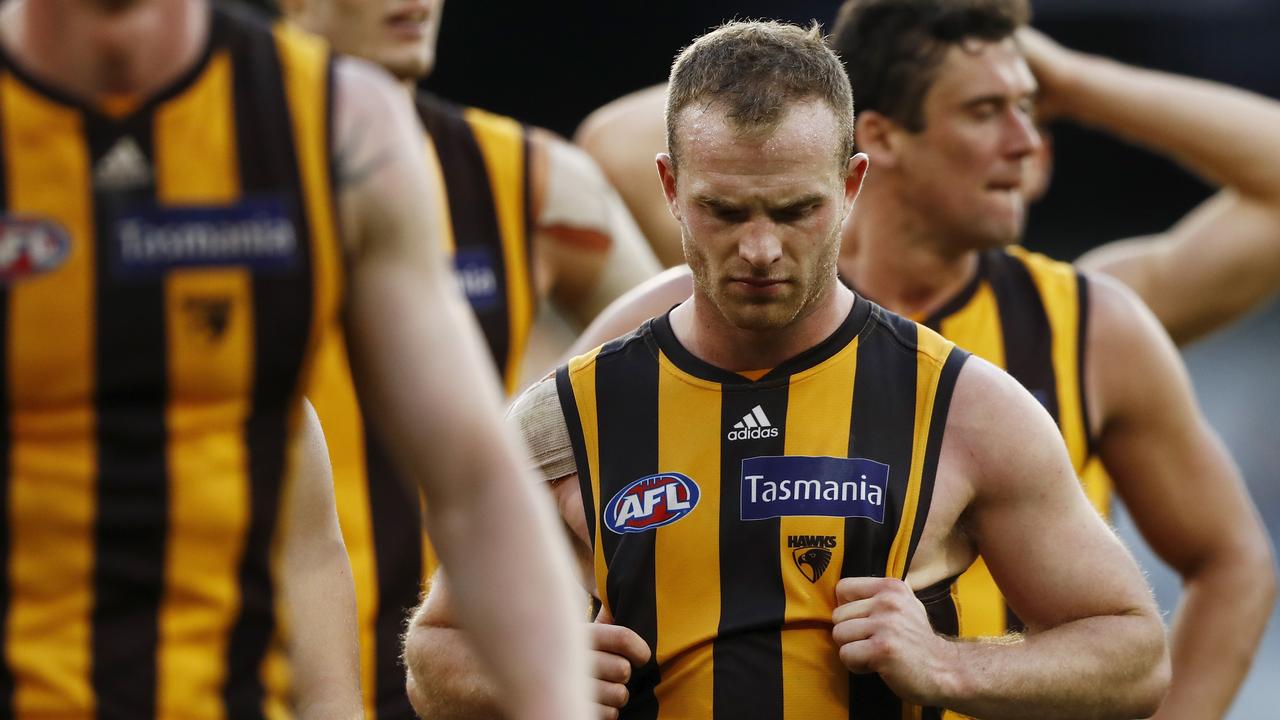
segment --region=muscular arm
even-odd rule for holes
[[[1160,557],[1180,574],[1185,587],[1172,632],[1173,686],[1158,718],[1223,717],[1248,670],[1276,596],[1274,560],[1266,532],[1242,483],[1238,469],[1199,411],[1184,368],[1173,346],[1141,302],[1113,281],[1091,281],[1087,377],[1100,421],[1099,454],[1144,537]]]
[[[414,615],[405,641],[404,656],[408,671],[407,688],[411,703],[421,716],[443,720],[485,720],[499,716],[496,687],[477,662],[466,637],[458,631],[450,585],[445,573],[437,573],[426,599]],[[595,595],[593,560],[587,536],[586,520],[566,429],[552,380],[546,380],[517,400],[511,412],[530,448],[563,520],[565,530],[574,548],[582,587],[590,594]],[[589,625],[594,652],[592,663],[599,716],[606,719],[615,718],[628,699],[625,686],[633,667],[648,662],[649,650],[642,639],[631,630],[611,624],[605,617]],[[585,618],[588,610],[585,594],[580,605]]]
[[[438,250],[441,244],[433,235],[443,208],[422,199],[441,197],[421,158],[421,135],[403,93],[378,72],[345,60],[337,72],[336,125],[340,203],[349,264],[346,324],[354,372],[365,408],[403,474],[425,488],[428,498],[427,522],[433,542],[451,575],[460,619],[499,684],[503,706],[513,718],[579,718],[588,717],[587,644],[581,623],[576,620],[569,556],[548,504],[522,466],[516,443],[500,423],[500,394],[474,325]]]
[[[617,297],[657,273],[661,267],[620,197],[587,153],[544,130],[533,130],[530,136],[537,208],[535,223],[534,251],[539,283],[567,316],[584,326]]]
[[[1081,267],[1114,276],[1137,292],[1179,344],[1189,342],[1233,320],[1275,294],[1280,287],[1280,102],[1224,85],[1135,68],[1066,50],[1039,34],[1029,30],[1018,37],[1040,84],[1048,111],[1112,133],[1174,159],[1223,189],[1170,229],[1154,236],[1108,244],[1080,258]]]
[[[577,130],[575,141],[593,158],[622,197],[662,264],[670,267],[684,262],[679,225],[671,215],[662,192],[655,165],[656,154],[666,151],[664,118],[666,85],[662,84],[639,91],[615,100],[594,111]]]
[[[294,449],[293,468],[284,498],[285,511],[282,556],[283,577],[280,586],[289,625],[288,653],[296,694],[296,711],[299,718],[355,718],[362,717],[356,625],[356,605],[352,576],[336,513],[329,457],[319,422],[310,404],[306,403]]]
[[[951,655],[943,673],[942,705],[977,718],[1143,717],[1155,709],[1166,685],[1168,672],[1163,628],[1149,591],[1134,560],[1087,502],[1076,480],[1056,426],[1041,406],[1013,379],[984,362],[971,357],[957,381],[938,467],[971,479],[972,499],[960,523],[983,556],[1014,611],[1028,624],[1026,636],[993,642],[944,641]]]

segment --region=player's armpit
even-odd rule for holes
[[[338,523],[328,454],[318,419],[309,403],[305,403],[293,450],[292,470],[287,480],[284,503],[281,591],[290,629],[288,647],[296,700],[296,712],[299,718],[358,718],[363,712],[360,695],[355,593],[346,550]]]
[[[1013,609],[1028,625],[1028,635],[1013,643],[952,643],[957,654],[945,706],[978,717],[1074,718],[1083,716],[1142,717],[1154,711],[1165,690],[1169,672],[1163,630],[1156,607],[1136,563],[1089,504],[1075,476],[1057,427],[1042,406],[1012,378],[979,358],[969,358],[957,382],[938,466],[968,479],[973,494],[964,525]]]

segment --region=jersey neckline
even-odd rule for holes
[[[724,385],[763,387],[786,382],[790,376],[817,366],[834,356],[862,333],[868,325],[873,304],[855,292],[853,305],[846,317],[832,333],[817,344],[782,362],[758,379],[754,381],[735,372],[710,364],[691,353],[675,336],[669,318],[670,310],[650,320],[651,336],[658,350],[680,370],[694,377]]]
[[[143,99],[131,111],[119,116],[112,115],[91,103],[79,98],[49,82],[33,75],[22,63],[18,62],[8,48],[0,43],[0,70],[9,72],[21,83],[43,97],[53,102],[78,111],[97,121],[115,125],[128,125],[138,118],[147,116],[158,106],[187,90],[206,70],[221,38],[225,35],[227,20],[223,9],[210,2],[205,9],[208,19],[203,46],[194,64],[171,82]]]
[[[937,332],[942,321],[960,311],[973,299],[983,280],[988,277],[992,261],[991,254],[1000,250],[978,252],[978,264],[976,270],[965,286],[956,292],[939,307],[917,322]],[[865,296],[843,273],[837,276],[843,284],[860,296]]]

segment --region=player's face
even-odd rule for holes
[[[804,317],[834,284],[841,222],[857,194],[866,165],[863,155],[846,164],[838,161],[839,133],[835,113],[822,101],[794,103],[781,124],[770,133],[744,135],[731,125],[720,108],[694,106],[684,110],[679,127],[679,167],[673,169],[665,155],[660,160],[660,172],[672,211],[682,226],[683,247],[699,293],[711,302],[734,327],[753,330],[778,329]]]
[[[992,43],[974,42],[949,49],[923,102],[924,129],[918,133],[904,133],[898,156],[902,189],[910,203],[936,231],[968,247],[983,248],[1017,243],[1024,227],[1026,211],[1025,189],[1029,182],[1033,155],[1042,144],[1032,119],[1036,81],[1013,40]]]
[[[295,17],[303,26],[328,38],[336,50],[377,63],[401,80],[415,80],[428,74],[434,66],[436,45],[443,0],[307,0],[302,2],[303,10]]]

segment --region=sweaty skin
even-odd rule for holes
[[[1136,565],[1087,502],[1078,485],[1054,423],[1040,405],[1010,377],[974,357],[960,371],[942,445],[934,502],[908,582],[869,578],[843,580],[831,633],[850,672],[878,672],[903,699],[984,717],[1138,717],[1154,711],[1167,685],[1168,665],[1159,617]],[[868,161],[858,154],[843,172],[830,172],[832,113],[817,102],[798,102],[770,137],[741,136],[715,106],[687,110],[681,125],[689,132],[678,171],[669,157],[660,156],[659,167],[669,208],[696,249],[694,295],[670,312],[671,326],[681,344],[698,358],[729,370],[770,367],[822,341],[849,311],[854,295],[836,281],[834,261],[838,230],[858,194]],[[997,643],[953,641],[933,634],[922,606],[911,591],[956,575],[980,553],[992,553],[995,572],[1016,611],[1027,614],[1030,632],[1023,638]],[[451,625],[447,585],[436,585],[412,625],[406,647],[416,703],[451,701],[459,708],[457,717],[481,717],[494,692],[475,674],[464,644]],[[575,540],[587,590],[595,592],[585,517],[577,481],[549,477],[564,524]],[[546,404],[543,412],[560,413],[557,404]],[[602,701],[607,718],[617,706]]]
[[[1019,238],[1029,161],[1042,150],[1028,111],[1036,80],[1043,82],[1049,110],[1074,115],[1156,145],[1229,185],[1162,238],[1118,244],[1080,261],[1087,268],[1095,257],[1117,259],[1102,264],[1132,288],[1091,273],[1085,382],[1092,427],[1104,465],[1147,541],[1184,578],[1184,596],[1173,628],[1173,690],[1159,717],[1209,717],[1223,714],[1248,670],[1277,592],[1271,547],[1234,464],[1199,411],[1180,360],[1158,323],[1185,340],[1219,324],[1266,296],[1276,283],[1274,243],[1280,232],[1268,200],[1280,186],[1274,163],[1257,163],[1248,155],[1265,151],[1220,140],[1274,131],[1277,103],[1221,86],[1138,70],[1065,51],[1027,30],[1018,38],[1036,75],[1033,79],[1009,40],[979,53],[952,53],[926,97],[926,129],[912,134],[873,110],[860,114],[857,135],[876,169],[857,211],[845,226],[840,272],[876,301],[897,312],[924,315],[941,306],[970,280],[977,251]],[[570,352],[579,353],[624,333],[688,297],[693,288],[687,270],[671,270],[640,287],[599,316]],[[1182,502],[1188,477],[1213,490],[1192,507]],[[1249,298],[1225,315],[1217,298]],[[1164,114],[1148,111],[1156,103],[1178,105]],[[1229,278],[1222,271],[1239,265],[1250,266]],[[1132,103],[1135,92],[1151,102]],[[1149,311],[1133,292],[1153,304]]]

